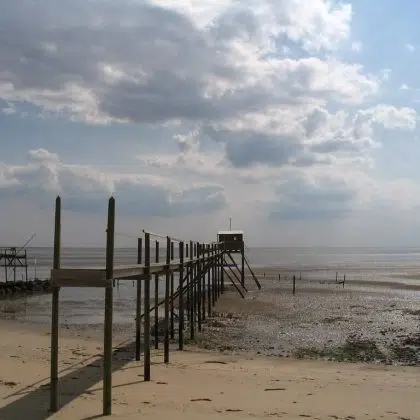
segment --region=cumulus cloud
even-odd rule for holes
[[[235,202],[241,212],[245,200],[255,201],[255,208],[268,210],[272,217],[288,220],[346,218],[369,194],[387,202],[363,174],[370,168],[374,149],[382,145],[378,131],[393,130],[413,131],[417,126],[417,114],[414,109],[377,103],[382,84],[389,79],[390,69],[372,75],[361,63],[343,61],[342,49],[359,52],[363,44],[351,36],[352,7],[350,3],[331,0],[203,0],[199,1],[127,0],[62,0],[22,1],[3,0],[0,5],[0,113],[9,115],[29,106],[40,116],[59,117],[94,125],[117,123],[173,127],[165,153],[153,151],[154,138],[140,138],[139,143],[148,143],[147,152],[138,156],[139,171],[125,174],[65,162],[65,158],[44,149],[30,150],[28,162],[20,165],[0,164],[0,194],[25,196],[38,203],[50,202],[55,194],[62,194],[65,206],[76,212],[98,212],[112,193],[116,196],[118,208],[126,214],[167,217],[184,213],[216,212]],[[353,179],[342,178],[339,173],[352,173]]]
[[[210,3],[199,5],[188,2],[129,2],[66,0],[59,7],[51,0],[34,3],[28,0],[18,3],[7,0],[1,3],[0,22],[3,29],[0,50],[2,72],[0,76],[0,97],[11,102],[27,101],[49,111],[54,111],[95,123],[114,121],[157,122],[180,119],[197,121],[222,119],[258,109],[262,114],[268,106],[291,102],[300,103],[311,99],[358,103],[366,96],[376,92],[379,82],[373,75],[364,75],[362,66],[312,57],[282,58],[277,55],[278,46],[288,40],[298,43],[308,50],[331,49],[348,37],[352,6],[318,0],[309,6],[302,0],[271,2],[218,2],[219,7],[213,6],[212,21],[202,22],[203,10],[208,10]]]

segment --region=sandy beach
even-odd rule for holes
[[[142,363],[133,361],[133,349],[130,343],[115,343],[116,348],[114,360],[113,389],[113,419],[161,419],[169,416],[173,419],[247,418],[326,419],[420,419],[419,382],[420,368],[361,364],[350,364],[265,357],[249,354],[231,354],[203,351],[189,346],[184,352],[173,351],[169,365],[164,364],[161,350],[153,351],[152,382],[144,383],[142,375]],[[0,420],[89,419],[100,418],[102,409],[101,355],[103,343],[93,338],[88,339],[79,333],[66,332],[60,339],[61,410],[55,414],[48,413],[49,341],[49,329],[27,326],[11,321],[0,321]]]

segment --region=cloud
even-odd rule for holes
[[[158,123],[171,120],[212,121],[235,117],[256,109],[262,114],[269,106],[310,101],[357,103],[378,90],[378,81],[373,75],[364,75],[362,66],[344,63],[331,59],[323,60],[314,57],[284,58],[277,56],[278,47],[287,41],[298,43],[306,51],[331,50],[348,37],[352,6],[317,0],[309,6],[302,0],[276,2],[264,1],[204,3],[192,8],[190,2],[128,2],[65,0],[59,8],[52,0],[36,3],[26,0],[18,3],[8,0],[2,3],[0,23],[4,29],[0,51],[2,71],[0,78],[0,98],[15,104],[23,102],[34,104],[47,112],[55,112],[92,123],[125,122],[141,122]],[[211,21],[205,21],[203,10],[212,8]]]
[[[389,129],[399,129],[412,131],[416,128],[418,116],[415,109],[407,107],[395,108],[397,107],[381,104],[380,104],[370,108],[359,112],[360,116],[368,117],[371,122],[383,125],[384,128]]]
[[[117,198],[118,207],[122,214],[129,215],[159,217],[167,217],[195,213],[204,214],[219,210],[225,207],[227,203],[222,186],[209,183],[191,183],[180,188],[176,183],[167,178],[138,173],[133,174],[105,173],[88,166],[73,165],[62,162],[58,155],[43,149],[29,151],[29,159],[27,164],[17,166],[2,164],[0,181],[0,195],[17,198],[26,197],[44,207],[52,203],[55,195],[61,195],[63,199],[63,207],[74,212],[100,212],[106,209],[106,201],[112,194]]]
[[[407,43],[405,46],[406,50],[410,52],[414,52],[416,50],[416,46],[410,43]]]

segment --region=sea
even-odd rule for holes
[[[246,257],[251,267],[258,271],[260,277],[277,277],[277,273],[288,271],[305,280],[334,280],[337,275],[341,279],[345,274],[348,285],[353,281],[370,283],[375,282],[398,283],[408,285],[419,285],[420,281],[420,248],[374,247],[283,247],[279,248],[246,248]],[[60,321],[66,325],[98,325],[103,323],[104,290],[88,288],[63,288],[60,293]],[[61,251],[61,267],[74,267],[105,266],[105,250],[101,248],[67,248],[63,247]],[[49,323],[51,297],[47,295],[37,295],[19,298],[20,311],[16,316],[25,321],[44,324]],[[116,324],[132,323],[134,316],[135,289],[133,281],[122,281],[114,293],[114,320]],[[53,248],[32,247],[27,249],[29,278],[45,279],[49,277],[53,258]],[[115,265],[135,263],[137,259],[137,250],[133,248],[116,248],[115,253]],[[164,294],[164,278],[158,284],[160,297]],[[16,280],[23,279],[24,271],[17,269]],[[4,281],[4,271],[0,266],[0,281]],[[165,260],[165,250],[160,251],[161,262]],[[154,289],[152,283],[151,292],[153,297]]]

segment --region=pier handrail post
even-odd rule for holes
[[[150,233],[146,232],[145,235],[145,276],[144,299],[144,381],[150,381],[151,376],[150,373],[150,310],[150,281],[151,283],[150,266],[151,261],[150,256]]]
[[[167,267],[165,275],[165,318],[164,325],[165,323],[164,330],[164,362],[169,364],[169,305],[170,293],[169,295],[170,289],[170,268],[169,268],[171,257],[171,240],[169,235],[166,240],[166,263]]]
[[[58,340],[59,318],[59,294],[60,288],[54,285],[53,284],[52,295],[52,308],[51,331],[51,347],[50,398],[50,412],[57,412],[59,405],[58,374]],[[60,267],[61,241],[61,198],[59,195],[56,199],[55,208],[55,218],[54,241],[53,268],[58,270]]]
[[[103,415],[110,415],[112,410],[112,333],[113,311],[113,281],[114,277],[113,273],[114,259],[114,243],[115,221],[115,200],[112,196],[109,200],[108,209],[108,219],[106,237],[106,274],[105,301],[104,334],[104,345],[103,386]]]
[[[142,282],[139,278],[137,281],[136,306],[136,344],[135,355],[136,361],[140,361],[141,347],[141,298]],[[142,265],[142,238],[138,238],[137,253],[137,263]]]
[[[183,351],[184,343],[184,294],[183,287],[184,265],[184,242],[181,241],[179,244],[179,257],[180,261],[179,268],[179,291],[180,289],[179,298],[179,319],[178,323],[179,323],[178,327],[179,343],[179,350]]]

